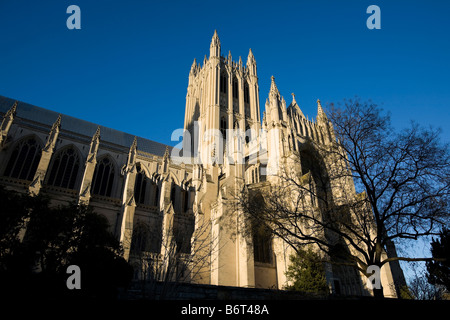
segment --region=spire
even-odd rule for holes
[[[210,57],[220,57],[220,49],[221,45],[220,44],[220,40],[217,33],[217,30],[215,30],[214,34],[211,41],[210,48]]]
[[[249,52],[249,54],[247,60],[247,67],[251,75],[256,76],[257,71],[256,70],[256,61],[255,59],[252,51],[250,47]]]
[[[279,95],[279,92],[277,87],[275,83],[275,78],[272,74],[271,78],[271,82],[270,93],[271,94]]]
[[[99,139],[100,137],[100,126],[98,126],[96,130],[96,131],[93,136],[92,141],[95,141]]]
[[[167,145],[165,151],[163,158],[163,172],[167,174],[169,171],[169,163],[170,159],[169,148]]]
[[[317,101],[318,108],[317,106],[317,120],[322,121],[326,121],[328,120],[326,115],[321,105],[321,103],[319,99]]]
[[[18,101],[15,101],[15,102],[11,108],[4,115],[0,125],[0,149],[2,148],[8,135],[9,131],[16,114],[16,112]]]
[[[127,164],[127,170],[129,170],[134,166],[136,162],[137,150],[137,137],[135,136],[132,144],[130,147]]]
[[[61,126],[61,121],[62,117],[60,113],[57,119],[53,124],[48,137],[47,140],[47,141],[43,149],[44,150],[46,151],[51,150],[53,149],[56,143],[57,138],[59,134]]]
[[[298,105],[298,104],[295,98],[295,94],[293,93],[291,93],[292,97],[292,101],[288,109],[292,111],[289,112],[294,112],[298,114],[299,116],[304,118],[304,117],[303,113]]]
[[[220,45],[220,40],[218,36],[217,30],[215,29],[212,39],[212,44],[214,43],[216,45]]]
[[[251,64],[249,63],[254,63],[255,61],[254,55],[253,54],[251,49],[250,47],[248,56],[247,61],[247,65]]]
[[[90,162],[91,162],[96,159],[99,144],[100,138],[100,126],[98,126],[96,131],[93,136],[91,140],[90,149],[87,161]]]
[[[163,158],[166,160],[168,160],[170,155],[169,150],[169,146],[166,146],[165,151]]]
[[[130,152],[131,151],[135,152],[137,148],[137,137],[135,136],[132,144],[130,148]]]
[[[196,58],[195,57],[193,63],[191,67],[190,73],[194,73],[197,66]]]
[[[51,128],[52,131],[56,129],[57,128],[59,129],[61,126],[61,122],[62,116],[60,113],[57,119],[52,126],[52,130]]]
[[[14,117],[16,113],[18,102],[17,100],[16,100],[13,105],[6,113],[4,117],[6,118],[7,117]]]

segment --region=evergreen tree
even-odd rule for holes
[[[291,263],[286,274],[287,278],[293,284],[286,286],[286,290],[290,290],[324,295],[328,294],[329,290],[326,281],[324,267],[319,255],[309,248],[306,250],[300,250],[295,254],[290,256]]]
[[[94,298],[115,298],[117,287],[125,287],[131,279],[132,273],[132,267],[121,257],[122,249],[120,243],[109,230],[108,220],[102,215],[95,213],[91,207],[74,203],[52,207],[50,198],[43,196],[32,196],[25,194],[20,194],[0,187],[0,283],[2,283],[1,293],[8,297],[53,298],[73,297]],[[65,284],[68,277],[67,268],[71,265],[77,265],[81,271],[81,290],[69,290]]]
[[[450,229],[443,229],[440,234],[440,240],[434,238],[431,243],[431,251],[433,258],[440,259],[438,260],[428,261],[426,265],[429,274],[427,276],[429,283],[435,285],[439,286],[443,286],[450,293]]]

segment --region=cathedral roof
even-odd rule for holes
[[[80,136],[85,136],[89,142],[95,133],[98,127],[100,127],[101,142],[106,142],[123,147],[127,152],[133,142],[135,136],[127,133],[106,127],[70,116],[62,114],[61,121],[61,131],[67,135]],[[40,127],[45,130],[50,131],[46,127],[51,128],[53,124],[59,116],[58,112],[53,111],[22,102],[18,100],[16,115],[21,121],[38,128]],[[166,150],[167,145],[162,144],[142,137],[137,137],[137,150],[163,157]],[[0,95],[0,113],[5,114],[13,105],[15,100]],[[167,147],[171,150],[171,146]]]

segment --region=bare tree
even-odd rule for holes
[[[162,299],[175,298],[179,292],[179,288],[182,283],[196,283],[198,278],[202,277],[204,272],[210,272],[212,253],[215,250],[211,236],[211,222],[202,220],[195,224],[194,216],[167,214],[162,228],[158,228],[142,221],[137,222],[134,228],[130,259],[134,269],[138,271],[141,285],[141,293],[143,297]]]
[[[443,288],[429,283],[427,277],[426,272],[419,267],[417,262],[411,262],[411,269],[413,272],[409,285],[408,289],[413,298],[417,300],[438,300],[442,299],[442,293],[444,292]]]
[[[415,240],[425,236],[437,235],[442,227],[448,224],[449,213],[448,208],[450,189],[450,159],[448,147],[439,141],[439,130],[425,129],[414,123],[406,129],[397,133],[391,126],[390,117],[374,104],[351,100],[338,107],[330,104],[323,133],[328,143],[318,143],[309,139],[305,140],[299,152],[292,152],[277,178],[277,183],[270,183],[252,190],[245,190],[240,197],[241,206],[256,224],[264,223],[276,235],[291,245],[295,250],[307,244],[318,246],[333,263],[353,266],[368,277],[367,266],[376,266],[380,268],[388,262],[393,267],[400,261],[427,261],[433,258],[415,258],[396,255],[394,244],[406,239]],[[373,290],[374,296],[383,297],[383,288]]]

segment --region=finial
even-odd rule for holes
[[[100,126],[98,126],[95,133],[94,134],[92,140],[95,140],[99,138],[100,136]]]
[[[134,150],[137,149],[137,137],[135,136],[132,144],[130,148],[130,150]]]
[[[59,114],[57,119],[52,126],[52,130],[55,130],[58,126],[58,129],[61,125],[61,122],[62,116],[63,115]]]
[[[14,112],[15,112],[18,104],[18,101],[16,100],[11,108],[13,111]]]
[[[274,82],[275,78],[272,74],[271,79],[271,81]]]
[[[6,112],[5,117],[11,116],[15,116],[18,103],[18,101],[16,100],[11,108]]]
[[[169,146],[166,146],[165,152],[163,157],[164,159],[168,159],[169,157]]]
[[[296,94],[292,93],[291,94],[293,98],[293,101],[292,99],[293,105],[295,103],[296,105],[295,95]]]

